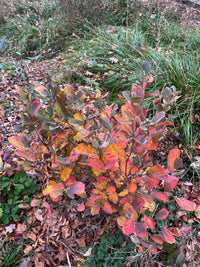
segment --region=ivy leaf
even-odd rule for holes
[[[193,202],[183,198],[177,198],[175,199],[177,203],[182,209],[190,211],[194,211],[196,207],[196,204]]]

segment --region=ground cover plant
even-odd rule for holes
[[[21,172],[11,177],[6,177],[4,176],[0,177],[0,193],[1,197],[0,210],[0,223],[6,224],[10,223],[19,218],[19,216],[24,206],[30,203],[32,199],[30,195],[34,193],[39,189],[39,185],[36,184],[31,178],[27,176],[25,172]],[[20,208],[21,205],[21,210]]]

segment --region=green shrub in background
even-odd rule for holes
[[[28,177],[27,176],[25,172],[21,172],[11,177],[8,177],[4,176],[0,177],[0,223],[7,224],[19,218],[19,213],[20,215],[21,209],[17,206],[20,204],[26,205],[30,203],[32,199],[31,196],[34,193],[39,189],[39,185],[34,182],[32,178]]]

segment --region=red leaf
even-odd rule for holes
[[[153,230],[154,230],[155,226],[155,221],[148,215],[144,215],[144,221],[147,226]]]
[[[163,244],[163,238],[161,236],[157,235],[150,235],[151,238],[154,242],[159,244]]]
[[[171,244],[173,244],[175,242],[175,238],[174,237],[170,231],[166,229],[162,229],[161,231],[163,236],[166,241],[167,242]]]
[[[168,167],[169,171],[173,171],[174,169],[174,163],[175,159],[180,157],[180,150],[175,148],[171,150],[170,149],[168,156]]]
[[[175,199],[177,203],[182,209],[190,211],[194,211],[196,207],[196,204],[193,202],[183,198],[177,198]]]
[[[35,162],[36,160],[35,156],[29,152],[27,151],[17,151],[17,153],[16,154],[20,157],[27,159],[28,161]]]
[[[140,197],[136,197],[133,201],[132,204],[135,209],[137,210],[141,210],[143,207],[145,203],[145,202],[144,198],[139,196]]]
[[[102,176],[97,176],[96,179],[98,182],[105,182],[110,181],[110,179],[106,177]]]
[[[129,201],[131,199],[127,197],[122,199],[118,202],[121,204],[123,204]]]
[[[135,229],[137,236],[143,238],[147,236],[147,229],[146,231],[147,227],[146,224],[141,222],[137,222],[136,224],[135,222]]]
[[[166,193],[162,192],[152,192],[152,194],[151,194],[153,198],[158,198],[164,201],[169,201],[168,196]]]
[[[96,158],[89,158],[87,162],[87,165],[101,172],[105,171],[104,170],[104,166],[103,162]]]
[[[92,207],[90,206],[94,205],[95,201],[100,198],[96,195],[94,195],[90,197],[89,198],[86,202],[86,206]]]
[[[84,210],[85,210],[85,206],[84,203],[82,203],[77,206],[77,211],[81,211],[80,212]]]
[[[42,207],[45,207],[47,211],[45,215],[48,216],[52,213],[51,212],[50,206],[47,202],[43,202]]]
[[[106,201],[103,207],[103,209],[106,213],[111,214],[112,214],[112,209],[111,205],[107,202]]]
[[[168,175],[166,179],[164,181],[164,190],[168,192],[174,189],[178,183],[179,178],[171,175]]]
[[[123,223],[122,230],[124,233],[124,234],[129,235],[133,233],[135,233],[134,222],[133,223],[132,219],[129,219]]]
[[[169,214],[168,210],[165,208],[162,209],[156,214],[155,219],[158,220],[163,220],[167,218]]]
[[[71,185],[75,183],[75,177],[72,176],[68,178],[65,180],[65,185],[67,186]]]
[[[152,243],[151,248],[151,253],[155,255],[156,253],[157,255],[157,249]]]
[[[149,177],[146,183],[145,187],[148,191],[149,190],[154,188],[159,184],[160,180],[154,177]]]
[[[158,164],[156,165],[155,165],[147,169],[147,175],[152,176],[159,178],[159,177],[164,175],[164,173],[165,175],[167,171],[161,166]]]
[[[109,186],[106,190],[106,194],[111,194],[115,192],[116,190],[117,189],[113,186]]]
[[[85,188],[85,184],[81,182],[75,182],[75,183],[69,186],[69,190],[68,193],[73,195],[74,194],[80,194],[84,192]]]

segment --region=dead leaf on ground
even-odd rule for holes
[[[91,246],[83,255],[85,257],[89,257],[91,254],[92,250]]]
[[[198,205],[194,212],[195,216],[199,219],[200,219],[200,205]]]
[[[16,224],[11,224],[5,227],[6,231],[6,235],[8,233],[12,233],[16,227]]]
[[[18,223],[17,226],[17,227],[15,231],[17,234],[21,234],[25,232],[27,228],[26,222],[21,223],[23,224]]]
[[[25,255],[26,254],[30,254],[28,253],[33,249],[31,245],[27,246],[24,250]]]

